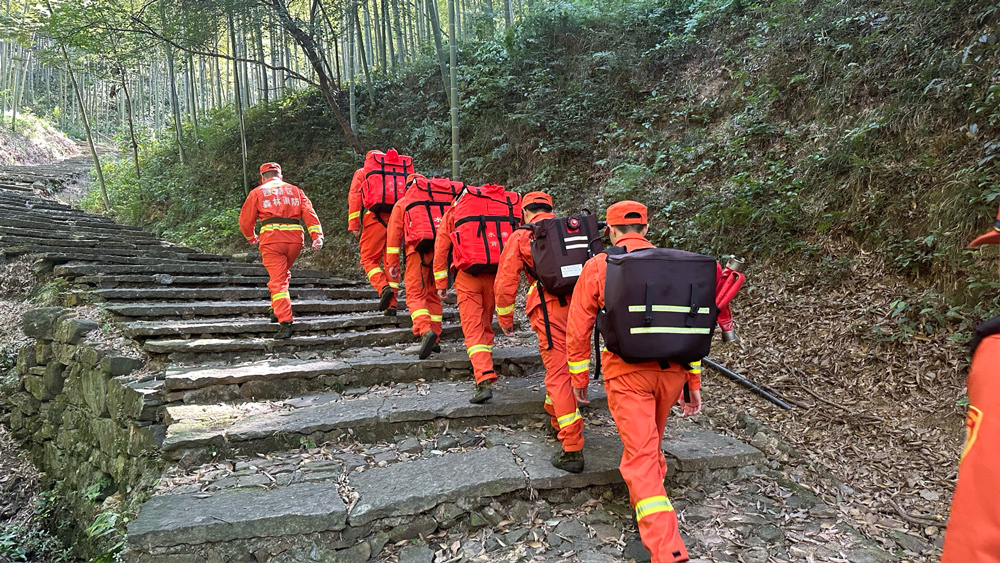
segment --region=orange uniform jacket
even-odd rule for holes
[[[256,222],[259,218],[262,222],[275,218],[286,218],[293,220],[286,224],[278,223],[263,225],[260,231],[260,242],[262,246],[272,242],[293,243],[302,243],[302,226],[291,223],[300,219],[304,221],[309,234],[313,239],[323,236],[321,224],[311,202],[300,188],[275,178],[252,190],[242,207],[239,220],[240,230],[249,242],[253,240]]]
[[[450,255],[452,244],[450,235],[455,229],[455,223],[453,207],[446,210],[442,218],[435,240],[433,268],[436,289],[448,289],[448,278],[450,263]]]
[[[972,363],[967,384],[970,403],[966,421],[967,437],[960,464],[958,483],[954,494],[941,562],[946,563],[972,562],[987,563],[1000,563],[1000,334],[985,337],[977,348]]]
[[[355,231],[361,229],[361,216],[363,207],[362,202],[362,194],[361,187],[365,180],[365,174],[363,168],[356,170],[353,176],[348,195],[349,212],[348,231]]]
[[[599,312],[605,305],[604,299],[605,293],[604,288],[607,269],[607,254],[599,254],[587,262],[584,266],[573,294],[573,301],[570,308],[567,344],[569,369],[575,381],[582,376],[583,381],[588,377],[591,357],[593,328]],[[633,364],[627,363],[617,355],[606,350],[602,354],[603,379],[609,380],[631,372],[662,370],[657,362],[649,362]],[[618,246],[625,246],[629,251],[655,247],[638,233],[630,233],[623,236],[618,242]],[[701,389],[700,363],[693,366],[689,373],[688,382],[690,391]]]

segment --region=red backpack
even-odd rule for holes
[[[467,186],[463,192],[454,203],[455,231],[450,234],[453,245],[453,264],[457,268],[471,274],[476,274],[485,272],[496,273],[500,255],[507,240],[513,231],[521,224],[521,212],[520,195],[506,190],[501,186],[488,184],[481,187]]]
[[[449,207],[457,196],[466,187],[460,182],[454,182],[446,178],[415,178],[408,191],[416,192],[406,207],[404,215],[405,233],[404,238],[407,245],[414,245],[417,251],[423,253],[433,250],[435,237],[446,207]]]
[[[362,203],[364,207],[374,212],[390,212],[394,205],[405,193],[407,177],[413,172],[412,157],[399,155],[395,149],[390,149],[386,154],[379,151],[370,151],[366,157],[363,169],[365,174],[365,181],[362,187]]]

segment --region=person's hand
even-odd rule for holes
[[[581,388],[573,387],[573,394],[579,404],[589,404],[590,402],[588,399],[588,388],[586,387]]]
[[[259,245],[260,237],[256,235],[249,241],[248,241],[251,246],[255,246]]]
[[[437,291],[439,298],[443,300],[447,298],[448,294],[448,290],[446,289],[438,289]]]
[[[506,326],[502,324],[500,325],[504,335],[508,337],[514,337],[516,336],[514,327],[513,322],[510,326]]]
[[[399,279],[400,270],[399,266],[389,266],[387,272],[390,279],[397,280]]]
[[[683,412],[682,417],[688,417],[693,416],[699,413],[702,408],[702,402],[700,392],[700,390],[692,390],[689,392],[690,396],[690,402],[685,402],[683,392],[679,399],[678,404],[681,408]]]
[[[324,242],[324,237],[320,236],[314,239],[312,243],[312,249],[316,251],[317,251],[323,248]]]
[[[353,230],[349,230],[349,231],[355,238],[359,238],[361,233],[360,229],[351,229]]]

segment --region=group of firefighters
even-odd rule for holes
[[[658,248],[645,238],[649,224],[646,206],[634,201],[621,201],[608,207],[603,225],[590,214],[558,216],[550,195],[539,190],[521,196],[498,185],[471,186],[445,178],[428,178],[415,172],[411,158],[390,150],[369,152],[349,188],[348,230],[360,240],[360,264],[379,298],[377,309],[390,317],[397,315],[401,269],[406,303],[418,343],[414,351],[422,361],[440,349],[443,307],[451,283],[456,291],[461,326],[476,385],[469,402],[479,404],[490,401],[498,377],[493,360],[494,314],[503,332],[513,337],[515,303],[523,272],[529,281],[525,310],[545,367],[545,407],[562,448],[552,457],[553,466],[571,472],[584,471],[583,419],[578,405],[587,404],[592,352],[596,353],[611,413],[624,446],[620,469],[628,488],[641,538],[654,563],[688,561],[688,553],[678,531],[677,518],[663,486],[667,468],[661,445],[668,413],[677,404],[686,417],[701,412],[700,359],[707,355],[716,322],[743,280],[742,275],[724,268],[707,256]],[[1000,321],[982,328],[969,382],[968,436],[942,561],[1000,561],[1000,391]],[[276,338],[290,338],[293,320],[289,295],[290,269],[302,247],[303,232],[308,233],[314,249],[323,248],[323,231],[310,201],[300,189],[284,182],[277,163],[261,165],[261,185],[250,193],[240,215],[240,228],[250,244],[257,244],[270,277],[271,321],[280,324]],[[995,229],[973,244],[1000,243],[1000,214]],[[605,340],[603,351],[597,345],[595,328]],[[613,245],[604,250],[602,235]]]

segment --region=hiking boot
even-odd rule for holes
[[[418,357],[422,360],[427,359],[433,351],[433,349],[437,342],[437,334],[433,331],[428,331],[423,334],[419,349]]]
[[[439,343],[436,343],[432,348],[432,352],[435,353],[441,353],[441,347]]]
[[[279,320],[275,314],[273,307],[269,307],[268,312],[270,319],[270,323],[279,323]]]
[[[378,307],[378,311],[386,311],[389,307],[394,294],[393,289],[388,285],[382,288],[380,295],[380,299]]]
[[[560,451],[553,455],[551,462],[554,467],[573,473],[581,473],[584,469],[584,457],[582,451],[567,452],[565,451]]]
[[[492,380],[486,380],[477,384],[475,393],[472,398],[468,401],[473,404],[481,404],[493,398],[492,387]]]
[[[292,324],[291,320],[286,322],[282,322],[280,323],[278,332],[272,337],[275,339],[287,339],[291,337],[292,333]]]
[[[389,317],[396,317],[398,312],[396,308],[389,308],[384,311],[384,316]]]

